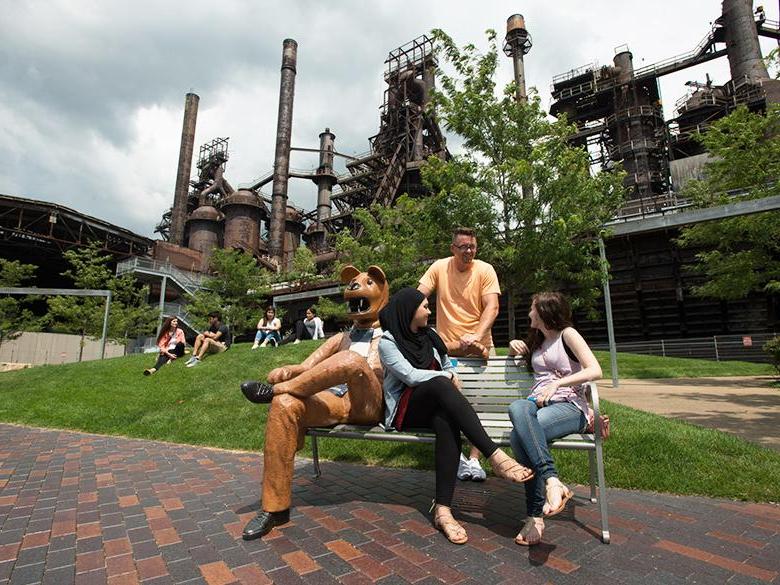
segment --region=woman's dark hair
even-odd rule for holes
[[[572,326],[572,314],[569,302],[564,294],[556,292],[544,292],[533,295],[531,305],[535,306],[538,317],[544,324],[547,329],[561,331]],[[541,330],[530,327],[526,341],[528,349],[527,366],[529,372],[533,370],[531,359],[533,352],[541,346],[544,340],[544,336]]]
[[[313,305],[306,310],[311,311],[311,313],[316,317],[317,315],[317,310]]]
[[[262,322],[266,325],[268,324],[267,317],[267,315],[268,311],[272,311],[275,319],[276,315],[276,310],[274,306],[270,305],[265,308],[264,314],[263,312]]]
[[[175,316],[172,316],[165,319],[163,323],[157,338],[157,343],[159,343],[163,336],[171,329],[171,325],[173,321],[179,319]]]

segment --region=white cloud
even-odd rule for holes
[[[582,3],[574,0],[522,5],[503,0],[478,4],[467,0],[418,2],[403,0],[321,2],[268,0],[187,1],[53,0],[44,3],[0,0],[0,12],[15,16],[0,20],[0,187],[0,192],[57,202],[150,236],[163,211],[172,203],[185,94],[192,90],[201,96],[195,147],[218,136],[229,136],[231,156],[226,175],[235,186],[270,171],[273,163],[282,39],[289,37],[299,41],[293,132],[293,146],[316,147],[319,133],[327,126],[336,134],[336,149],[350,155],[368,150],[368,138],[377,131],[383,88],[383,62],[389,51],[435,27],[445,29],[459,45],[470,43],[485,47],[484,29],[494,28],[502,41],[507,16],[522,9],[535,43],[525,62],[528,85],[537,87],[544,106],[549,106],[551,76],[590,62],[610,63],[616,46],[628,43],[637,68],[692,49],[720,13],[720,0],[660,1],[650,10],[644,1]],[[688,79],[702,80],[708,71],[717,84],[729,78],[725,58],[661,80],[667,118]],[[317,191],[310,181],[290,182],[291,201],[311,208]],[[292,153],[292,167],[316,167],[316,155]],[[501,58],[501,84],[512,76],[510,59]],[[765,51],[773,44],[762,40]]]

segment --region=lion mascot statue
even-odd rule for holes
[[[280,367],[269,372],[267,382],[245,381],[240,388],[247,399],[255,403],[270,403],[265,436],[261,507],[256,517],[249,521],[243,530],[243,539],[248,540],[262,537],[274,527],[289,521],[295,452],[303,448],[306,428],[344,423],[371,425],[381,421],[383,409],[382,379],[383,374],[378,355],[378,344],[382,333],[378,323],[378,312],[388,303],[389,287],[383,271],[378,266],[371,266],[363,273],[353,266],[345,266],[341,272],[341,282],[346,285],[343,297],[348,304],[348,316],[353,322],[352,328],[330,338],[300,364]]]

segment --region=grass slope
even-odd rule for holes
[[[627,353],[618,353],[618,373],[621,378],[637,378],[641,379],[658,378],[744,376],[770,376],[774,374],[774,369],[770,364],[735,361],[714,361],[697,359],[651,356]],[[596,356],[600,363],[605,377],[609,378],[611,374],[609,351],[596,351]]]
[[[228,353],[209,357],[198,367],[186,369],[182,359],[150,377],[142,377],[141,370],[152,365],[155,356],[145,355],[57,366],[45,366],[0,374],[0,421],[211,446],[251,450],[261,450],[268,406],[249,404],[237,389],[242,379],[264,378],[271,369],[282,364],[301,362],[319,343],[311,341],[281,348],[250,351],[248,343],[235,345]],[[605,401],[614,431],[606,446],[606,473],[609,486],[763,501],[775,500],[780,479],[780,454],[719,432],[641,412]],[[425,469],[433,468],[431,446],[366,441],[322,440],[321,456],[329,459]],[[662,372],[665,378],[672,367],[685,375],[727,375],[719,365],[710,362],[665,366],[662,358],[621,355],[622,376],[629,377],[632,372]],[[563,479],[587,484],[587,457],[580,453],[555,451]],[[720,370],[715,374],[706,367],[715,365]]]

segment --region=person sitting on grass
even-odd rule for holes
[[[592,351],[579,333],[572,326],[571,309],[565,296],[556,292],[534,294],[529,314],[530,328],[527,341],[511,340],[509,354],[526,357],[528,370],[533,372],[535,382],[527,399],[516,400],[509,407],[509,416],[513,425],[510,440],[516,458],[533,469],[536,475],[525,489],[527,518],[515,541],[518,545],[531,546],[541,542],[544,526],[544,518],[560,513],[573,495],[572,491],[561,482],[547,443],[568,434],[585,432],[594,417],[585,396],[583,383],[601,378],[602,370]]]
[[[287,335],[281,343],[284,344],[291,342],[298,344],[302,340],[317,339],[321,339],[325,337],[323,329],[323,322],[317,315],[316,308],[311,307],[306,310],[305,318],[296,322],[295,327],[295,332]]]
[[[272,306],[268,306],[265,311],[265,316],[257,323],[257,331],[252,348],[253,351],[259,347],[266,347],[270,341],[278,346],[281,340],[280,334],[281,324],[280,320],[276,316],[276,309]]]
[[[404,288],[391,297],[388,305],[379,313],[383,333],[379,345],[379,356],[384,369],[385,427],[401,430],[412,428],[432,428],[436,436],[434,456],[435,474],[435,497],[432,508],[434,526],[453,544],[465,544],[468,539],[465,529],[454,519],[451,509],[461,448],[461,431],[490,461],[497,476],[519,483],[531,479],[533,472],[510,457],[489,438],[472,406],[460,391],[461,384],[449,359],[445,344],[435,331],[426,324],[431,313],[426,296],[416,289]]]
[[[193,367],[198,365],[206,353],[221,353],[229,349],[232,342],[232,338],[228,327],[221,322],[221,315],[217,310],[208,314],[209,322],[209,326],[208,330],[198,335],[193,348],[193,355],[184,366],[189,367]]]
[[[182,329],[178,327],[178,319],[175,317],[169,317],[164,321],[157,339],[157,345],[160,350],[156,364],[151,368],[144,370],[143,374],[146,376],[152,375],[164,365],[175,360],[179,357],[183,356],[185,347],[185,337]]]

